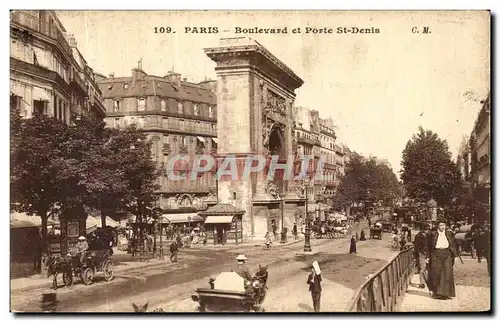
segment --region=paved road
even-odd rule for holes
[[[122,312],[132,310],[131,302],[139,304],[149,302],[149,307],[159,307],[177,311],[192,311],[195,307],[189,296],[197,287],[206,287],[209,277],[214,276],[223,271],[229,270],[234,266],[236,254],[242,252],[247,255],[249,268],[256,267],[260,264],[269,265],[270,278],[269,283],[270,290],[268,298],[273,302],[280,302],[279,297],[294,295],[290,290],[298,286],[307,296],[307,291],[304,278],[307,278],[307,267],[314,258],[295,256],[304,246],[300,244],[276,247],[270,251],[265,251],[260,247],[249,247],[237,250],[229,249],[220,250],[214,249],[188,249],[181,252],[178,263],[166,263],[160,267],[144,269],[119,276],[111,283],[98,282],[91,286],[76,285],[70,288],[62,288],[57,291],[59,303],[57,311],[74,312]],[[385,238],[381,241],[377,240],[357,243],[360,256],[347,256],[349,239],[313,240],[313,252],[322,252],[315,256],[314,261],[319,259],[325,273],[326,284],[331,283],[331,292],[343,294],[330,306],[330,310],[342,310],[357,286],[364,281],[364,277],[382,265],[394,253],[387,247],[388,242]],[[40,310],[41,290],[11,295],[11,306],[13,311],[35,312]],[[284,306],[271,305],[269,311],[310,310],[305,304],[298,308],[292,297]]]

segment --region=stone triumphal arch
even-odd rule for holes
[[[268,157],[272,155],[279,155],[281,160],[285,160],[290,155],[296,155],[296,148],[294,132],[294,110],[295,90],[303,84],[303,80],[259,43],[249,38],[222,38],[219,47],[205,48],[205,53],[216,63],[217,83],[218,157],[225,158],[230,155],[236,158],[236,164],[243,166],[248,156],[261,155]],[[305,201],[298,191],[299,182],[276,180],[269,182],[265,173],[261,172],[250,178],[219,182],[218,187],[219,203],[229,203],[246,212],[243,218],[243,233],[246,238],[263,238],[266,232],[270,230],[270,224],[274,219],[280,230],[282,218],[280,207],[283,201],[284,209],[284,227],[291,231],[297,213],[302,212]]]

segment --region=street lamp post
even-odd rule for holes
[[[305,231],[305,235],[304,252],[310,252],[313,250],[311,249],[310,236],[311,234],[309,221],[308,204],[308,187],[309,183],[310,182],[306,181],[305,188],[305,218],[306,224]]]
[[[285,242],[286,244],[286,230],[284,226],[284,203],[285,193],[281,193],[280,195],[281,199],[281,239],[280,243],[284,244]]]

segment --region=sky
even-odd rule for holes
[[[217,47],[221,38],[247,36],[259,42],[304,80],[302,87],[298,89],[295,104],[319,111],[322,118],[332,117],[336,126],[337,141],[348,145],[352,150],[367,156],[371,155],[388,160],[396,173],[400,170],[401,154],[407,142],[420,126],[435,132],[449,143],[450,150],[455,157],[464,135],[469,135],[481,106],[479,101],[486,97],[490,86],[490,21],[488,12],[474,11],[373,12],[365,11],[287,11],[232,11],[57,11],[58,16],[69,34],[75,34],[79,50],[94,70],[105,75],[128,76],[141,58],[143,70],[149,74],[160,76],[167,74],[172,68],[190,81],[198,82],[207,78],[216,79],[215,64],[205,54],[202,48]],[[235,34],[235,27],[248,28],[288,28],[288,34]],[[362,34],[336,34],[338,27],[376,28],[380,33]],[[217,27],[220,32],[209,34],[185,33],[185,27]],[[333,29],[333,33],[305,33],[305,27],[319,29]],[[155,33],[155,27],[171,28],[175,33]],[[301,27],[301,33],[293,34],[292,29]],[[423,34],[423,27],[429,27],[430,33]]]

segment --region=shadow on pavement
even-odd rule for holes
[[[311,306],[303,303],[299,303],[298,306],[301,309],[311,312],[315,311],[314,310]]]
[[[408,294],[420,296],[430,298],[430,295],[428,291],[414,290],[408,289],[406,293]]]
[[[307,271],[311,270],[309,265],[314,261],[317,261],[321,269],[322,275],[323,277],[340,284],[351,289],[356,289],[365,282],[367,276],[374,273],[387,263],[387,261],[379,259],[364,257],[353,254],[337,254],[319,253],[315,255],[306,255],[298,257],[296,261],[304,262],[305,264],[302,270]]]

